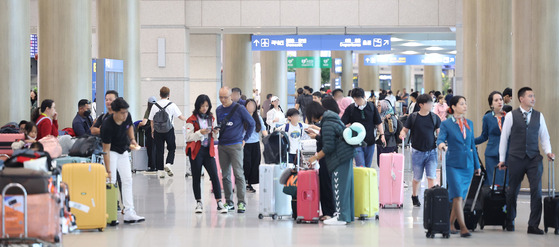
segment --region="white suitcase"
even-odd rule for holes
[[[283,193],[283,185],[279,183],[279,178],[283,170],[288,167],[284,164],[282,165],[260,165],[259,170],[259,219],[266,217],[272,217],[272,219],[281,218],[284,216],[292,216],[291,201],[291,196]]]
[[[142,147],[138,150],[132,150],[131,153],[131,158],[132,168],[133,172],[140,171],[147,171],[148,169],[148,160],[147,149],[144,147]]]

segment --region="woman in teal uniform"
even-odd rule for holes
[[[452,209],[450,219],[451,233],[458,234],[453,224],[457,219],[460,226],[460,231],[461,237],[469,237],[471,236],[465,224],[463,210],[463,201],[466,197],[471,180],[474,174],[479,175],[481,171],[474,140],[473,122],[463,117],[467,110],[466,99],[462,96],[454,96],[451,100],[449,106],[449,113],[451,116],[441,124],[439,135],[437,140],[437,144],[440,150],[444,150],[448,149],[446,157],[446,170],[449,198],[452,203]]]
[[[485,161],[487,177],[485,181],[485,185],[491,185],[494,174],[494,168],[499,162],[499,150],[501,131],[505,118],[505,113],[502,109],[504,104],[502,94],[497,91],[493,91],[488,98],[488,102],[491,109],[483,118],[482,132],[480,136],[475,139],[475,144],[478,145],[488,141],[485,153]],[[497,185],[503,186],[505,173],[503,170],[497,170],[495,177],[495,181]]]

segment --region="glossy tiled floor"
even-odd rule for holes
[[[215,202],[210,192],[211,186],[207,175],[204,179],[203,194],[206,211],[200,215],[194,214],[194,198],[190,179],[183,176],[185,159],[184,154],[179,154],[174,168],[175,176],[161,180],[154,175],[148,175],[139,173],[134,175],[134,186],[135,204],[138,214],[146,217],[146,222],[130,225],[122,224],[116,227],[109,227],[103,232],[84,232],[65,235],[63,240],[64,246],[193,246],[197,247],[206,246],[240,246],[247,247],[278,246],[460,246],[559,246],[559,236],[548,234],[544,236],[535,236],[526,234],[529,205],[527,196],[521,196],[519,203],[519,217],[517,221],[517,231],[513,233],[504,232],[498,227],[488,227],[482,231],[477,230],[469,240],[453,236],[449,239],[426,239],[423,227],[422,208],[412,208],[410,197],[411,189],[406,189],[406,199],[404,209],[385,209],[380,211],[380,220],[357,221],[347,226],[341,227],[318,225],[299,225],[288,219],[273,221],[269,218],[261,220],[257,219],[258,211],[258,194],[248,194],[248,210],[246,214],[230,213],[226,215],[218,214],[215,210]],[[406,176],[409,182],[410,175],[407,171]]]

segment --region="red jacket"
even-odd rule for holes
[[[201,141],[195,141],[190,142],[187,142],[186,150],[185,151],[188,156],[190,152],[190,156],[192,160],[196,159],[196,157],[202,145]],[[186,135],[187,137],[189,132],[193,132],[194,133],[200,130],[200,127],[197,116],[193,115],[192,115],[186,121],[187,125],[186,130],[187,134]],[[214,141],[213,134],[214,133],[209,133],[209,140],[210,138],[209,147],[210,157],[215,157]],[[212,116],[212,125],[215,120],[214,116],[213,118]],[[193,131],[192,129],[188,128],[193,128]]]
[[[58,136],[58,120],[54,120],[42,114],[38,117],[37,122],[37,131],[38,129],[36,141],[37,140],[39,140],[49,135],[52,135],[56,137]]]

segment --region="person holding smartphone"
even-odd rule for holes
[[[386,142],[384,143],[378,138],[376,142],[377,150],[377,162],[380,168],[380,153],[392,153],[397,152],[398,148],[397,138],[403,126],[403,124],[395,117],[393,108],[390,104],[388,100],[380,100],[378,103],[377,108],[383,123],[383,127],[384,133],[378,133],[377,136],[384,135]]]

